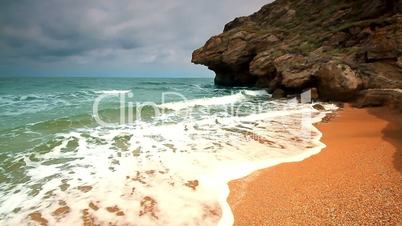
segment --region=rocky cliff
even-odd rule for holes
[[[308,89],[313,89],[321,100],[354,101],[361,106],[388,104],[402,108],[402,0],[278,0],[270,4],[264,6],[257,12],[250,16],[237,18],[225,26],[223,33],[209,39],[203,47],[194,51],[192,61],[193,63],[205,65],[216,73],[215,81],[216,85],[231,86],[255,86],[267,89],[271,92],[289,94],[301,92]]]

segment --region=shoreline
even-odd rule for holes
[[[230,181],[229,186],[231,191],[227,200],[232,210],[235,220],[234,225],[257,225],[272,224],[276,225],[293,224],[397,224],[402,222],[402,122],[400,114],[391,112],[385,108],[356,109],[348,106],[337,111],[335,116],[328,124],[325,120],[314,125],[324,134],[321,140],[326,146],[320,153],[300,162],[286,163],[257,171],[241,179]]]
[[[336,112],[341,108],[330,105],[334,105],[332,104],[326,105],[326,106],[327,110],[323,111],[319,111],[318,110],[319,114],[312,118],[311,122],[307,125],[311,128],[309,128],[313,133],[317,133],[316,136],[313,136],[312,141],[313,146],[306,148],[303,152],[285,159],[272,159],[267,161],[265,160],[258,163],[254,163],[240,169],[237,167],[231,171],[232,175],[227,178],[223,179],[223,178],[218,181],[224,181],[225,186],[223,186],[218,199],[221,207],[222,213],[221,218],[218,224],[220,226],[229,225],[233,225],[235,219],[230,203],[227,201],[231,194],[230,182],[240,180],[244,178],[248,177],[256,172],[283,164],[290,163],[301,162],[311,157],[320,153],[326,146],[321,140],[323,134],[321,132],[316,125],[321,122],[330,120]],[[278,116],[278,112],[270,117]]]

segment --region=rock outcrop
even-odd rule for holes
[[[354,106],[359,107],[368,107],[383,106],[385,105],[398,110],[402,112],[402,89],[367,89],[369,90],[365,90],[361,91],[355,101]]]
[[[201,48],[193,52],[192,63],[205,65],[216,73],[215,84],[225,86],[255,86],[268,89],[272,93],[277,90],[276,94],[292,94],[313,88],[321,100],[347,101],[360,101],[361,106],[384,104],[401,105],[400,99],[401,92],[395,90],[402,89],[402,0],[357,0],[353,1],[341,0],[278,0],[270,4],[263,6],[261,10],[250,16],[237,18],[225,26],[223,33],[213,37]],[[393,92],[388,102],[387,98],[386,92]]]

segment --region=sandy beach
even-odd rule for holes
[[[230,188],[231,192],[228,200],[235,216],[235,225],[341,225],[396,225],[402,222],[402,115],[390,112],[387,108],[358,109],[346,106],[329,122],[320,122],[317,126],[323,133],[322,142],[328,146],[318,154],[301,162],[283,164],[256,172],[245,178],[230,182]]]

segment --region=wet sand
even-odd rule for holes
[[[328,146],[318,154],[301,162],[283,164],[256,172],[249,176],[229,183],[231,192],[228,200],[235,216],[235,225],[251,226],[256,225],[388,225],[394,225],[402,223],[402,114],[392,113],[387,108],[356,109],[347,106],[339,111],[335,117],[327,123],[323,122],[316,125],[323,133],[322,142]]]

